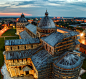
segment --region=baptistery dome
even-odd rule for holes
[[[39,23],[38,27],[45,29],[53,28],[57,28],[56,27],[54,23],[53,20],[48,17],[48,13],[46,9],[45,16],[45,17],[41,19],[40,23]]]
[[[81,60],[80,57],[79,57],[76,55],[71,54],[67,54],[63,59],[59,61],[56,65],[62,68],[69,69],[74,68],[80,65],[81,64]]]
[[[25,17],[23,13],[22,13],[20,18],[19,18],[18,22],[27,22],[27,19]]]

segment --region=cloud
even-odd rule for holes
[[[76,15],[80,16],[78,15],[82,16],[82,15],[81,15],[83,11],[83,16],[86,16],[85,15],[86,11],[85,7],[86,9],[86,0],[2,0],[4,1],[1,0],[0,3],[0,12],[5,13],[19,13],[24,12],[30,14],[34,15],[32,16],[40,15],[44,15],[46,9],[47,7],[47,11],[48,10],[50,15],[53,16],[58,16],[56,15],[61,16],[65,15],[63,16],[70,16],[68,15],[73,16],[75,15],[78,16]]]
[[[23,1],[17,5],[22,5],[33,4],[36,2],[34,1]]]
[[[0,13],[0,16],[20,16],[22,14],[20,13]],[[30,14],[24,13],[25,16],[32,16],[32,14]]]

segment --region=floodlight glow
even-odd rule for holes
[[[83,36],[83,33],[81,33],[80,36]]]

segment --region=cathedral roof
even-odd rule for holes
[[[53,28],[57,28],[56,27],[53,21],[53,20],[48,17],[48,12],[46,10],[45,15],[45,17],[41,19],[40,23],[39,23],[38,27],[45,29]]]
[[[62,39],[66,38],[71,37],[71,34],[70,33],[66,33],[64,34],[59,32],[55,32],[53,33],[46,37],[44,37],[40,38],[50,45],[54,47],[56,44],[62,41]]]
[[[25,17],[23,13],[22,13],[20,18],[19,18],[18,22],[27,22],[27,19]]]
[[[29,58],[39,50],[42,46],[39,47],[35,49],[24,50],[14,51],[6,51],[2,54],[6,55],[6,60],[17,59]]]
[[[57,27],[57,32],[59,28],[59,30],[61,30],[65,31],[71,34],[71,36],[74,36],[79,34],[79,32],[77,32],[66,29],[59,27]]]
[[[5,40],[5,46],[10,45],[8,46],[13,45],[20,45],[27,44],[40,43],[40,40],[37,38],[30,38],[28,39],[21,39],[9,40]]]
[[[35,25],[29,24],[26,26],[25,25],[26,28],[30,30],[30,31],[36,35],[37,27]]]
[[[79,56],[72,54],[68,53],[65,57],[63,57],[58,63],[57,60],[54,62],[56,66],[63,68],[68,69],[74,68],[80,65],[81,64],[81,60]],[[56,62],[57,62],[57,63],[56,64]]]
[[[53,57],[44,49],[40,50],[39,52],[32,56],[32,58],[31,58],[37,70],[39,70],[41,67],[46,66],[48,65],[46,64],[52,61],[51,58]]]
[[[22,31],[20,34],[22,40],[23,39],[32,38],[26,31]]]
[[[58,32],[54,33],[52,33],[52,34],[46,37],[42,37],[42,41],[43,40],[47,43],[52,46],[55,46],[55,44],[61,41],[64,37],[64,35],[62,33]]]

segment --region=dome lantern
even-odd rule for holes
[[[21,17],[21,18],[25,18],[24,14],[22,12]]]
[[[45,16],[48,16],[48,13],[46,9]]]

